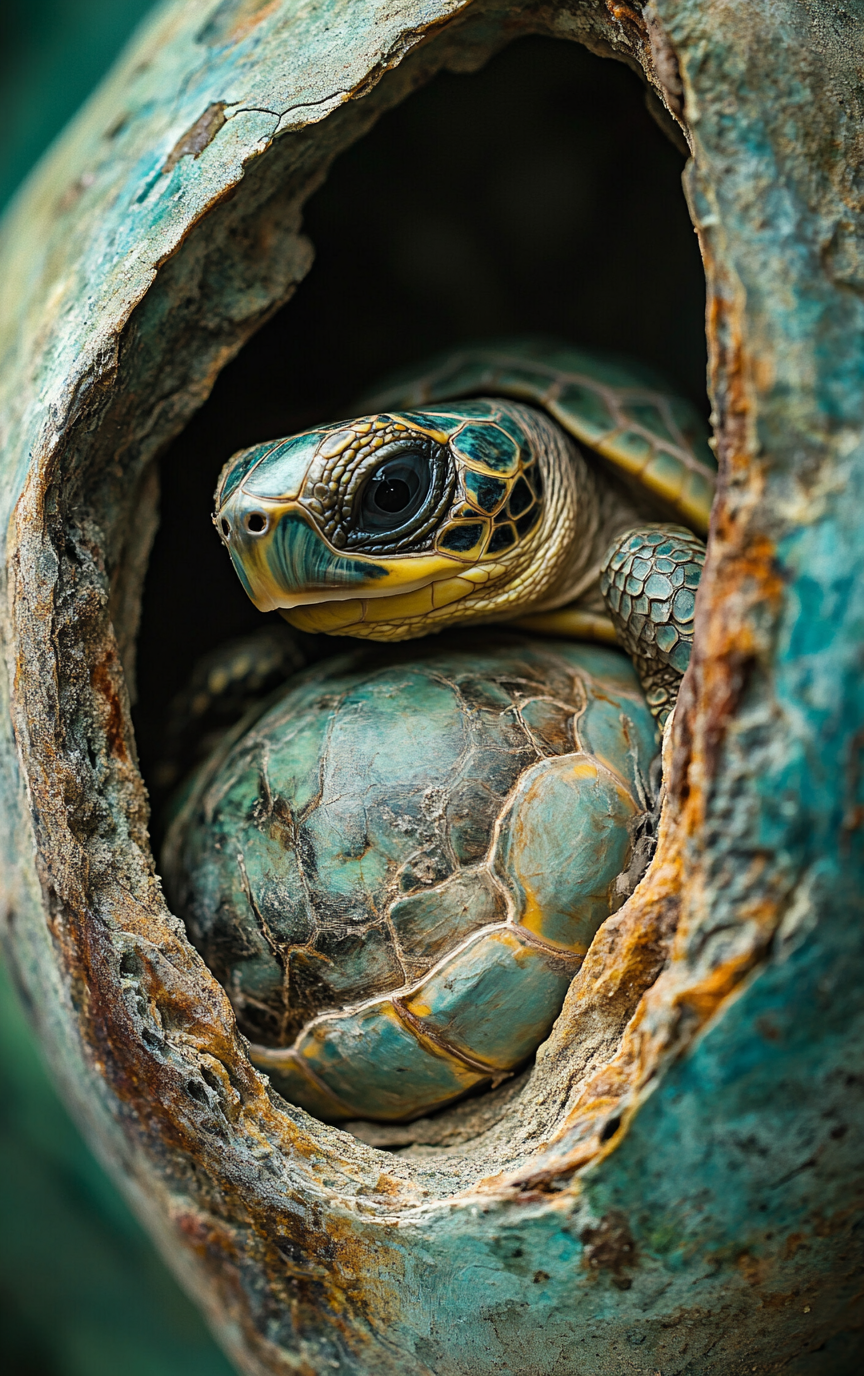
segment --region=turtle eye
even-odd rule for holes
[[[358,525],[370,532],[385,532],[398,530],[420,510],[429,495],[432,477],[428,456],[422,450],[404,450],[377,467],[363,485],[358,495],[357,507]]]
[[[252,511],[247,514],[245,518],[244,523],[247,532],[253,535],[258,535],[262,534],[267,530],[269,522],[265,513],[258,511]]]

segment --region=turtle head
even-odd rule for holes
[[[390,639],[419,635],[457,620],[498,617],[538,597],[537,541],[544,528],[544,487],[548,487],[547,434],[556,428],[538,413],[509,402],[475,401],[420,411],[371,415],[242,451],[227,464],[217,488],[214,520],[248,595],[262,612],[277,609],[299,629]]]

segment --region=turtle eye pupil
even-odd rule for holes
[[[222,518],[221,523],[221,528],[223,536],[227,539],[230,535],[230,524],[226,518]]]
[[[379,474],[375,478],[376,484],[373,494],[373,501],[381,511],[390,514],[401,513],[410,503],[412,494],[409,485],[401,478],[388,479]]]
[[[421,449],[403,448],[382,461],[373,471],[360,489],[354,507],[354,525],[371,534],[400,531],[423,507],[432,486],[432,473],[428,455]]]
[[[253,534],[260,534],[266,529],[267,523],[267,519],[263,513],[253,511],[247,515],[245,523],[247,530]]]

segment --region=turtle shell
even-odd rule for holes
[[[442,645],[367,650],[330,661],[290,682],[255,721],[245,720],[200,773],[168,837],[164,866],[194,941],[229,993],[257,1064],[267,1069],[285,1097],[324,1118],[405,1119],[437,1108],[484,1081],[496,1081],[522,1064],[545,1038],[597,928],[627,892],[618,880],[630,862],[634,819],[646,808],[646,776],[656,749],[655,729],[629,660],[613,649],[500,635],[472,643],[464,634]]]
[[[717,470],[705,422],[692,403],[675,394],[648,370],[627,360],[544,341],[516,340],[508,342],[465,347],[432,359],[418,376],[416,370],[397,375],[365,403],[368,410],[417,409],[467,396],[504,396],[532,403],[546,410],[568,433],[608,461],[622,475],[661,499],[672,513],[697,532],[707,532]]]

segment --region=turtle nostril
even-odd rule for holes
[[[253,511],[246,516],[245,521],[246,530],[251,534],[262,534],[267,528],[268,523],[266,515],[261,512]]]
[[[226,540],[230,537],[231,529],[229,521],[223,517],[220,523],[221,532]]]

